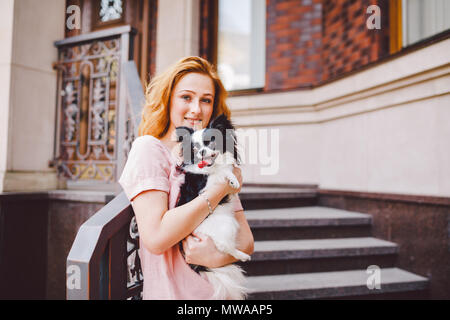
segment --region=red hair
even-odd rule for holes
[[[201,57],[191,56],[180,60],[170,67],[163,73],[153,78],[146,89],[146,102],[142,112],[142,118],[138,130],[138,136],[151,135],[159,139],[163,137],[167,132],[170,125],[170,109],[172,91],[180,79],[185,75],[189,73],[197,73],[204,74],[210,77],[214,83],[215,93],[213,108],[213,112],[211,116],[210,121],[221,114],[225,114],[229,120],[230,116],[230,111],[226,103],[227,92],[211,63]]]

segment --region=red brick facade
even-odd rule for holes
[[[266,78],[264,92],[295,89],[315,86],[360,68],[389,54],[388,0],[267,0],[266,41]],[[214,46],[213,37],[215,33],[210,3],[214,1],[202,0],[201,5],[201,33],[200,54],[211,61],[215,60],[211,46]],[[366,20],[370,15],[365,12],[370,4],[377,4],[381,10],[381,29],[368,30],[366,26]]]
[[[321,0],[267,0],[267,7],[266,34],[266,85],[264,89],[268,91],[282,89],[289,89],[310,86],[321,81],[322,67],[321,59],[322,37],[322,7]]]
[[[323,69],[322,80],[324,81],[332,79],[343,74],[357,69],[372,62],[376,61],[389,53],[389,40],[388,9],[387,1],[361,0],[348,0],[344,1],[334,0],[323,1],[323,6],[322,10],[323,16],[323,38],[322,59]],[[366,27],[366,22],[370,14],[366,14],[366,8],[373,4],[377,4],[381,10],[381,29],[373,29],[371,30]]]

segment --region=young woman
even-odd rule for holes
[[[172,137],[177,126],[188,126],[195,129],[204,128],[219,114],[231,115],[225,102],[226,92],[221,82],[210,63],[200,57],[187,57],[179,61],[162,74],[153,79],[146,90],[146,100],[139,129],[139,137],[134,141],[126,164],[119,182],[131,203],[136,216],[140,237],[140,255],[144,279],[143,299],[210,299],[214,291],[208,281],[190,268],[188,263],[214,268],[223,266],[237,261],[234,257],[218,251],[210,238],[201,234],[191,234],[196,228],[209,214],[208,202],[201,195],[183,206],[175,207],[184,178],[184,174],[177,170],[178,159],[176,149],[177,143]],[[241,204],[238,199],[234,204],[236,218],[240,225],[238,236],[238,249],[250,255],[253,251],[253,237],[245,217]],[[231,188],[227,182],[213,186],[204,192],[213,210],[225,195],[241,191]],[[242,186],[242,180],[240,169],[235,167],[233,172]],[[186,258],[180,253],[178,244],[181,240]]]

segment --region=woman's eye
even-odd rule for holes
[[[203,99],[203,102],[210,104],[212,102],[211,99]]]
[[[187,101],[190,100],[190,96],[186,95],[182,96],[182,99],[187,100]]]

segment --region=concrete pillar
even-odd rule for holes
[[[15,191],[33,191],[53,189],[57,188],[57,178],[55,169],[49,168],[48,163],[53,157],[55,108],[56,98],[56,86],[57,82],[56,73],[52,68],[52,63],[57,60],[57,51],[52,42],[64,38],[65,18],[65,1],[57,0],[1,0],[0,5],[0,121],[0,192]]]
[[[158,8],[157,36],[156,67],[156,73],[160,73],[173,63],[185,56],[195,55],[199,54],[200,11],[200,0],[172,0],[170,1],[158,1]]]

